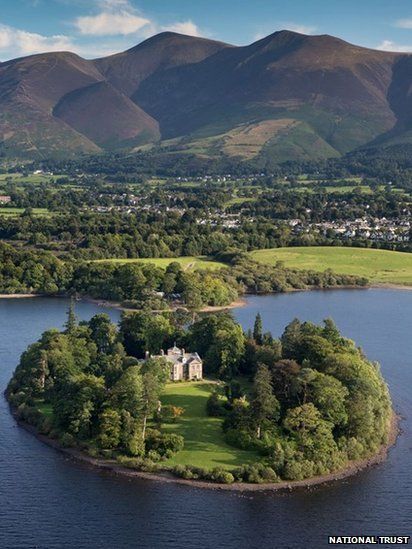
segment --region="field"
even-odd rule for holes
[[[16,184],[39,184],[45,182],[51,181],[56,177],[64,177],[60,175],[56,176],[52,176],[44,174],[30,174],[26,176],[19,173],[15,173],[11,174],[8,173],[4,174],[0,174],[0,184],[5,182],[10,181]]]
[[[365,276],[373,283],[383,283],[405,285],[412,285],[412,254],[383,250],[337,247],[298,247],[292,248],[267,249],[250,252],[253,259],[266,264],[273,264],[278,260],[283,262],[286,267],[301,269],[308,269],[316,271],[323,271],[329,268],[338,273],[343,274]]]
[[[21,215],[25,210],[24,208],[0,207],[0,216],[15,217]],[[34,216],[42,216],[47,217],[52,215],[54,215],[45,208],[34,208],[33,207],[32,212]]]
[[[185,256],[187,257],[169,258],[148,258],[126,259],[121,259],[115,258],[111,259],[97,260],[93,262],[102,263],[119,263],[123,264],[128,263],[150,263],[162,268],[166,268],[171,262],[179,262],[184,270],[208,269],[215,270],[226,266],[218,261],[214,261],[205,256],[201,256],[197,257],[193,256]]]
[[[165,424],[163,429],[183,435],[185,442],[185,447],[172,458],[166,461],[166,465],[186,464],[208,468],[221,467],[230,469],[243,464],[257,461],[257,454],[252,451],[240,450],[228,445],[225,441],[221,427],[221,419],[206,416],[206,405],[207,399],[213,387],[212,383],[204,381],[198,382],[170,383],[165,387],[161,403],[183,407],[185,411],[175,424]]]

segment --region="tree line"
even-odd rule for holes
[[[164,269],[149,263],[131,263],[63,261],[50,252],[17,248],[0,242],[0,293],[9,294],[29,293],[51,295],[82,295],[121,302],[132,308],[165,309],[175,302],[194,309],[204,306],[226,306],[243,293],[267,293],[314,287],[322,288],[346,285],[365,285],[368,281],[362,277],[340,275],[327,271],[320,273],[287,269],[280,262],[274,266],[260,264],[251,260],[248,256],[237,251],[229,251],[218,257],[228,265],[214,271],[204,270],[184,270],[178,261],[173,261]]]

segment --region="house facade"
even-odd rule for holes
[[[153,358],[165,358],[170,368],[170,377],[171,381],[190,381],[201,380],[203,377],[203,363],[198,353],[186,353],[184,349],[180,349],[175,344],[173,348],[168,349],[166,353],[162,350],[160,354],[152,357]]]

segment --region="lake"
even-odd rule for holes
[[[412,398],[412,292],[400,290],[372,289],[316,291],[248,298],[246,306],[232,312],[246,329],[252,326],[257,311],[261,313],[265,329],[279,336],[285,325],[295,317],[305,320],[319,321],[332,316],[343,334],[356,340],[370,358],[379,361],[390,388],[396,410],[402,415],[402,434],[386,462],[343,481],[288,493],[238,493],[203,490],[185,486],[116,477],[70,461],[63,455],[44,445],[30,434],[16,425],[3,396],[0,400],[0,545],[1,549],[30,548],[106,548],[110,549],[217,548],[319,548],[328,546],[328,535],[410,535],[412,514],[411,435]],[[0,299],[0,387],[3,392],[23,350],[47,328],[63,326],[68,303],[66,299]],[[103,310],[116,322],[120,312],[81,302],[76,306],[79,318],[86,319]]]

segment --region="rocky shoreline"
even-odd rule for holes
[[[394,446],[400,433],[400,417],[393,411],[388,436],[388,442],[382,446],[378,453],[373,456],[360,460],[353,461],[343,470],[299,481],[283,481],[276,483],[265,483],[261,484],[239,483],[225,484],[196,480],[188,480],[177,477],[168,471],[151,473],[135,470],[119,465],[116,461],[93,457],[75,448],[65,448],[56,440],[39,433],[37,429],[23,421],[17,419],[18,424],[26,430],[35,435],[38,440],[60,452],[71,459],[90,467],[113,474],[133,478],[168,483],[175,483],[197,488],[217,490],[227,490],[241,492],[272,491],[290,491],[301,488],[308,488],[341,480],[355,475],[363,470],[379,464],[386,460],[390,448]]]

